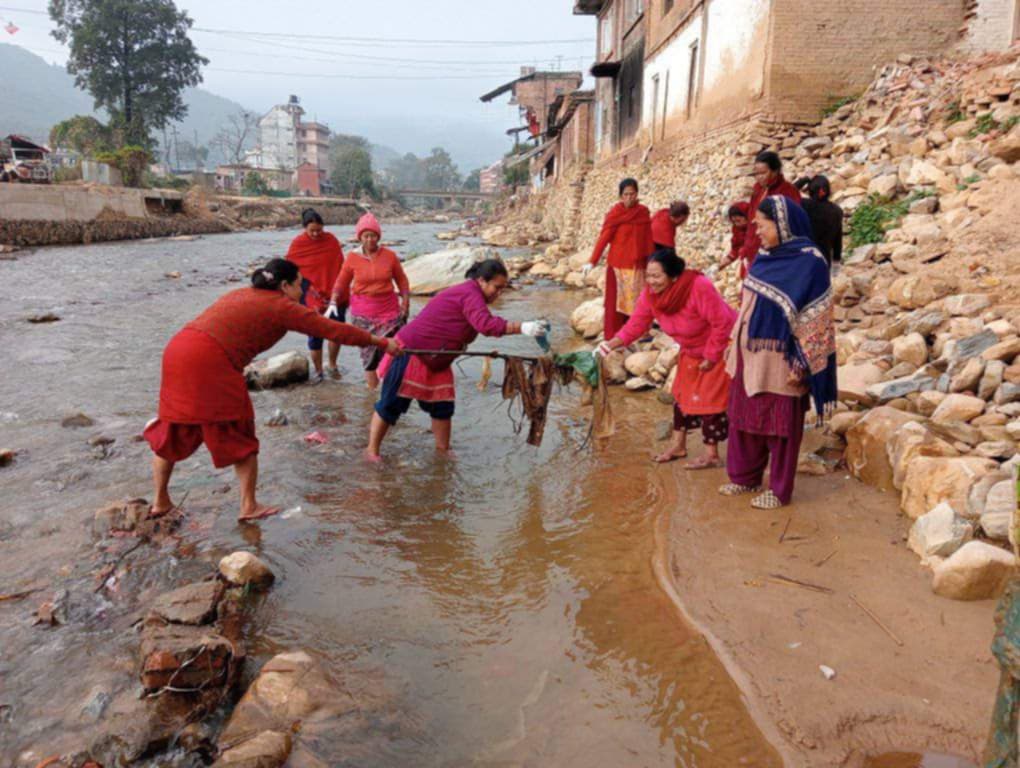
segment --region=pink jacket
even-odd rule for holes
[[[689,300],[680,312],[674,315],[656,314],[652,307],[647,286],[642,292],[632,315],[616,337],[628,345],[640,338],[651,328],[653,320],[657,321],[661,329],[680,345],[683,353],[689,356],[717,362],[723,358],[730,334],[738,313],[727,304],[710,280],[704,276],[698,276],[693,284]]]

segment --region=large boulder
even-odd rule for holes
[[[209,627],[147,622],[142,631],[140,650],[142,661],[140,676],[142,685],[146,691],[155,691],[171,685],[175,688],[196,689],[225,685],[232,677],[234,648],[231,642]]]
[[[625,359],[625,368],[632,376],[639,377],[645,376],[656,363],[659,356],[659,352],[655,350],[632,353]]]
[[[161,595],[154,600],[150,607],[150,614],[170,623],[198,625],[210,623],[216,618],[218,605],[224,590],[223,585],[216,581],[207,581],[188,585]]]
[[[241,587],[250,586],[254,588],[265,588],[272,584],[275,577],[273,572],[265,563],[252,553],[239,551],[226,556],[220,560],[218,568],[223,579],[232,585]]]
[[[934,569],[933,590],[937,595],[958,600],[981,600],[998,598],[1016,570],[1016,559],[1013,553],[982,541],[971,541],[964,545],[947,559],[936,565]]]
[[[917,456],[908,465],[903,483],[901,498],[901,508],[908,517],[916,519],[945,500],[956,510],[965,509],[971,487],[982,477],[998,470],[998,464],[994,461],[973,456],[950,457],[937,457]]]
[[[1016,482],[1010,479],[995,484],[988,492],[980,519],[981,528],[989,538],[1002,541],[1008,541],[1011,522],[1017,510]]]
[[[915,521],[910,530],[908,541],[908,547],[920,556],[924,561],[933,556],[945,558],[950,556],[973,537],[974,529],[970,523],[958,516],[950,505],[943,502]]]
[[[571,315],[571,327],[578,333],[586,338],[595,338],[602,332],[604,320],[604,304],[602,298],[596,298],[580,304]]]
[[[278,731],[262,731],[236,744],[230,746],[223,751],[213,765],[213,768],[279,768],[287,763],[292,747],[292,741],[290,733]]]
[[[958,456],[959,452],[948,442],[940,438],[920,422],[905,423],[895,434],[888,448],[890,459],[893,469],[892,485],[898,490],[902,489],[907,469],[916,456],[930,456],[947,457]]]
[[[925,306],[953,292],[957,286],[952,280],[927,273],[922,272],[905,275],[895,280],[890,286],[887,293],[887,297],[889,301],[905,309],[917,309]]]
[[[244,373],[249,389],[266,389],[285,386],[306,381],[309,379],[310,367],[307,357],[299,352],[292,351],[275,355],[267,359],[258,360],[246,367]]]
[[[928,358],[928,348],[925,338],[920,334],[916,332],[894,339],[892,343],[893,358],[898,362],[908,362],[917,369],[926,363]]]
[[[867,393],[869,387],[882,381],[886,371],[874,363],[865,362],[858,364],[853,364],[840,366],[837,371],[838,393],[839,399],[845,402],[857,402],[869,405],[873,400],[872,396]]]
[[[904,425],[917,421],[922,418],[885,405],[870,411],[845,433],[847,443],[846,462],[853,476],[882,490],[894,490],[893,471],[890,454],[893,438]]]
[[[488,249],[469,246],[462,246],[420,256],[404,262],[403,267],[411,286],[411,292],[415,295],[432,295],[446,288],[463,282],[467,271],[475,262],[493,256],[492,252]]]

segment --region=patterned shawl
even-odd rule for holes
[[[784,352],[790,365],[805,372],[816,412],[821,420],[831,414],[837,400],[835,329],[833,321],[833,303],[829,268],[823,256],[810,239],[810,221],[802,208],[784,196],[769,196],[758,209],[777,224],[781,243],[771,249],[763,249],[756,258],[744,285],[758,297],[748,327],[748,350],[768,349]]]

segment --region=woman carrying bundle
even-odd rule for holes
[[[639,299],[633,315],[615,337],[599,345],[595,353],[604,357],[614,350],[632,343],[647,333],[654,320],[681,348],[673,389],[674,400],[673,433],[671,446],[652,460],[661,463],[687,457],[687,431],[700,427],[706,451],[704,456],[685,465],[688,470],[723,466],[717,445],[726,439],[728,428],[726,409],[731,381],[721,362],[737,313],[728,305],[710,280],[698,271],[686,269],[684,261],[671,249],[659,249],[651,256],[646,271],[646,286]]]
[[[204,442],[217,469],[234,465],[241,489],[240,520],[251,520],[271,515],[280,510],[258,504],[256,498],[259,443],[255,433],[254,411],[242,371],[259,354],[273,347],[289,330],[361,347],[374,346],[399,355],[399,348],[392,340],[378,337],[346,324],[330,321],[300,304],[302,277],[295,263],[275,258],[253,274],[251,286],[226,293],[173,337],[164,350],[158,417],[148,424],[143,434],[155,454],[152,463],[156,499],[149,513],[155,517],[166,513],[174,506],[167,489],[175,464],[191,456]]]
[[[344,262],[344,257],[341,245],[335,236],[324,230],[322,217],[311,207],[302,211],[302,225],[305,230],[292,241],[286,259],[297,265],[303,276],[301,302],[321,314],[327,312],[328,300]],[[322,337],[308,336],[308,347],[315,371],[312,381],[321,382],[326,374],[333,379],[340,379],[337,363],[340,346],[332,341],[328,342],[329,365],[324,370],[322,349],[324,341]],[[340,321],[344,319],[338,310],[327,314],[329,319]]]
[[[488,306],[497,300],[508,285],[508,270],[497,258],[474,263],[466,274],[467,281],[439,292],[414,319],[397,332],[395,339],[401,349],[455,352],[462,352],[479,334],[492,337],[523,333],[535,337],[543,335],[547,326],[541,321],[512,322],[491,314]],[[387,356],[380,365],[379,374],[382,378],[381,392],[372,419],[366,457],[371,461],[380,461],[380,446],[388,431],[409,408],[412,400],[417,400],[419,405],[431,418],[436,449],[441,452],[449,452],[455,393],[452,365],[457,355],[413,355],[395,358]]]
[[[619,183],[620,200],[607,214],[589,263],[584,268],[585,275],[600,262],[604,250],[609,246],[604,297],[604,335],[606,339],[612,338],[627,321],[644,286],[644,272],[648,257],[654,251],[649,209],[638,202],[638,181],[628,177]]]
[[[779,195],[767,197],[759,207],[755,221],[763,248],[744,283],[739,313],[727,355],[727,371],[733,379],[729,404],[730,436],[726,467],[731,482],[719,488],[720,493],[731,496],[759,491],[769,463],[769,489],[752,499],[751,507],[770,510],[787,504],[791,501],[809,395],[820,420],[831,412],[837,399],[835,335],[829,268],[821,252],[809,238],[810,226],[806,212],[797,204]]]
[[[332,299],[327,316],[340,314],[338,307],[350,306],[352,324],[378,336],[391,337],[406,322],[410,307],[410,286],[399,259],[393,251],[380,246],[381,228],[375,216],[367,212],[356,225],[356,235],[363,249],[347,256],[332,291]],[[377,369],[382,357],[377,348],[362,348],[361,356],[368,387],[374,390],[378,385]]]

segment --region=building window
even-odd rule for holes
[[[674,6],[674,0],[663,0],[662,5],[662,16],[668,15]]]
[[[625,0],[624,13],[625,26],[628,27],[636,21],[643,13],[644,0]]]
[[[613,21],[611,15],[606,15],[600,19],[599,29],[600,47],[599,49],[602,56],[608,55],[613,50]]]
[[[689,69],[687,103],[687,117],[690,118],[694,109],[697,105],[698,93],[698,83],[699,45],[699,41],[696,41],[690,45]]]

